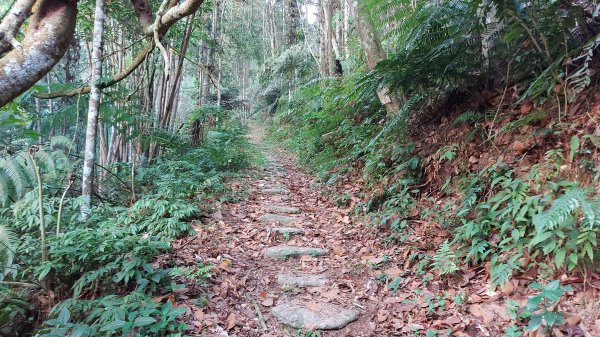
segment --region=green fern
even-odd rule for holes
[[[454,125],[474,125],[477,123],[481,122],[485,119],[485,115],[479,112],[473,111],[468,111],[463,113],[457,117],[453,120]]]
[[[36,185],[36,174],[32,160],[28,153],[29,150],[22,150],[11,156],[0,158],[0,205],[5,206],[20,199]],[[37,164],[40,168],[46,182],[50,182],[54,180],[58,180],[73,168],[73,164],[68,158],[62,149],[57,149],[51,152],[47,152],[42,146],[35,152],[35,159]],[[65,142],[58,137],[54,137],[51,142],[56,146]]]
[[[2,281],[8,272],[8,268],[12,265],[14,257],[16,252],[17,246],[17,237],[15,233],[8,227],[9,219],[0,216],[0,281]]]
[[[549,210],[538,215],[533,218],[533,222],[539,232],[556,229],[572,217],[574,212],[579,209],[584,213],[585,219],[585,223],[589,226],[589,230],[597,226],[600,218],[600,203],[596,200],[589,200],[588,197],[591,191],[590,189],[577,188],[573,188],[557,199],[554,202]]]
[[[439,271],[441,275],[452,274],[458,271],[458,267],[456,263],[456,257],[451,247],[450,241],[446,240],[441,245],[433,257],[432,268]]]
[[[509,260],[501,262],[498,255],[494,255],[491,260],[490,279],[494,287],[503,287],[510,279],[514,271],[520,269],[521,264],[518,260],[522,255],[519,253],[512,256]]]

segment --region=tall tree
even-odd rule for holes
[[[286,44],[289,46],[296,44],[298,41],[299,30],[300,24],[300,14],[297,0],[286,0],[287,12],[287,22],[286,26],[287,30],[286,35]]]
[[[91,76],[89,85],[91,89],[89,100],[84,156],[82,179],[82,195],[83,203],[81,207],[82,220],[86,221],[90,212],[91,198],[93,191],[93,172],[96,150],[97,127],[99,110],[102,90],[98,82],[101,76],[102,68],[102,46],[104,26],[105,10],[104,0],[96,0],[94,19],[93,38],[91,58],[92,68]]]
[[[28,89],[47,74],[59,61],[69,47],[76,26],[78,0],[19,0],[14,3],[9,12],[0,23],[0,107],[6,104]],[[141,28],[142,34],[148,37],[153,37],[157,31],[162,36],[174,24],[182,18],[196,12],[204,0],[168,1],[158,20],[153,20],[152,11],[148,0],[131,0]],[[141,64],[148,52],[133,60],[134,61],[126,73],[118,74],[109,80],[103,81],[101,88],[113,85],[127,76]],[[51,95],[39,95],[40,98],[54,98],[62,96],[74,96],[86,90],[82,89],[72,90]],[[28,21],[22,18],[29,18],[26,32],[22,41],[16,41],[13,35]]]

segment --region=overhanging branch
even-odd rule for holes
[[[154,43],[150,42],[143,50],[138,53],[130,65],[122,71],[116,74],[110,79],[101,83],[99,88],[103,89],[109,87],[118,83],[127,77],[141,65],[147,57],[150,52],[154,49]],[[34,97],[42,99],[52,99],[62,97],[69,97],[83,94],[87,94],[91,91],[89,86],[81,86],[83,87],[46,93],[42,92],[38,92],[33,94]]]

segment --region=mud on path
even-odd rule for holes
[[[334,205],[333,195],[343,193],[352,196],[350,204],[360,201],[354,196],[360,191],[360,183],[342,184],[337,192],[320,185],[297,165],[294,157],[263,143],[259,128],[253,127],[249,136],[262,150],[266,159],[265,166],[252,168],[243,178],[237,178],[229,184],[236,194],[241,196],[239,201],[223,203],[207,220],[194,226],[198,235],[183,239],[174,245],[175,254],[170,257],[179,265],[193,265],[199,262],[215,266],[210,285],[200,288],[183,288],[174,294],[176,304],[190,309],[184,320],[191,327],[190,336],[446,336],[501,336],[505,327],[515,324],[505,300],[510,296],[522,305],[527,301],[525,286],[516,281],[508,293],[492,291],[486,286],[486,273],[483,267],[461,271],[452,277],[441,278],[428,271],[425,255],[432,256],[435,250],[424,248],[439,245],[449,234],[443,231],[413,229],[406,244],[383,245],[385,235],[376,227],[351,216],[351,207]],[[314,329],[320,331],[320,335],[305,333]],[[584,300],[590,294],[582,293]],[[436,334],[426,334],[433,329]]]

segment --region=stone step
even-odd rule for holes
[[[302,235],[306,233],[305,229],[290,227],[273,227],[275,228],[270,228],[269,231],[282,234],[285,235]]]
[[[360,314],[357,310],[347,309],[338,305],[327,303],[312,303],[309,305],[285,301],[276,305],[272,310],[272,314],[283,324],[296,329],[302,329],[307,328],[319,330],[333,330],[340,329],[357,319]]]
[[[289,192],[287,189],[283,188],[263,188],[262,192],[269,194],[288,194]]]
[[[287,214],[298,214],[300,213],[300,209],[295,207],[282,206],[274,205],[268,205],[270,206],[265,206],[265,210],[266,209],[273,212]]]
[[[295,217],[274,214],[268,213],[269,214],[264,214],[258,218],[259,221],[263,223],[279,223],[285,225],[295,223],[299,221],[299,219]]]
[[[272,194],[269,199],[275,202],[286,202],[291,200],[292,199],[288,196],[290,195]]]
[[[264,249],[264,254],[270,258],[279,259],[284,259],[289,257],[312,256],[320,256],[328,254],[329,251],[327,249],[307,247],[285,246],[275,246]]]
[[[328,281],[326,277],[322,275],[314,275],[310,274],[300,275],[285,274],[281,274],[277,276],[277,283],[282,286],[287,286],[310,287],[317,287],[324,286]]]

